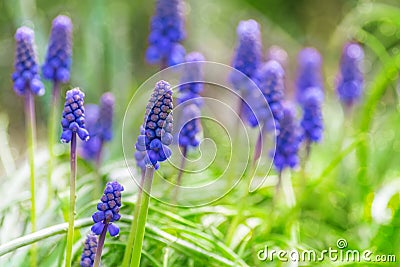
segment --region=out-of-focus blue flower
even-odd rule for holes
[[[183,13],[183,4],[182,0],[157,0],[155,13],[151,20],[150,30],[150,34],[148,38],[149,46],[146,52],[146,60],[151,64],[165,64],[168,66],[172,66],[184,62],[185,52],[185,48],[179,43],[184,40],[186,33],[185,33]]]
[[[172,100],[172,91],[169,84],[164,81],[157,82],[148,104],[147,105],[144,120],[144,134],[139,135],[135,146],[137,151],[148,152],[144,156],[146,166],[151,165],[158,169],[158,162],[164,161],[171,156],[171,151],[168,146],[172,143],[173,139],[172,134],[171,135],[173,122],[172,111],[173,107]]]
[[[363,73],[361,69],[364,56],[364,52],[362,47],[358,43],[350,42],[344,46],[342,53],[340,64],[340,72],[337,87],[337,91],[339,98],[346,106],[350,106],[360,99],[362,94],[364,83]]]
[[[182,124],[181,122],[182,127],[179,131],[179,135],[178,140],[179,146],[187,148],[188,146],[196,147],[199,145],[199,141],[196,135],[201,132],[202,128],[200,120],[201,113],[199,107],[195,104],[190,104],[185,107],[183,113],[182,120]]]
[[[322,63],[322,58],[319,51],[312,47],[308,47],[301,50],[298,55],[298,71],[296,83],[297,89],[297,99],[300,104],[303,102],[303,97],[308,89],[316,87],[323,91],[323,84],[321,71]]]
[[[204,88],[204,82],[203,64],[202,62],[206,60],[201,53],[197,52],[191,52],[186,56],[185,60],[187,64],[185,64],[183,71],[179,89],[179,96],[176,103],[180,104],[191,99],[190,103],[196,102],[199,107],[203,103],[199,97]]]
[[[108,182],[104,191],[104,193],[99,202],[97,206],[98,211],[93,214],[92,218],[95,224],[92,226],[91,231],[97,235],[100,235],[106,225],[108,231],[111,236],[117,236],[119,233],[119,227],[111,222],[119,221],[121,216],[119,213],[121,205],[121,192],[124,191],[124,187],[116,181]]]
[[[278,135],[276,141],[276,148],[275,153],[273,156],[273,162],[278,172],[281,172],[284,168],[288,167],[292,168],[296,167],[299,161],[298,152],[299,148],[302,138],[302,132],[300,127],[296,119],[296,113],[294,107],[288,104],[284,104],[283,109],[283,117],[280,121],[280,131]]]
[[[114,110],[114,106],[115,100],[113,94],[109,92],[102,94],[99,106],[92,104],[86,106],[86,128],[90,134],[90,138],[87,142],[83,143],[82,148],[80,152],[83,157],[88,160],[93,160],[97,159],[102,149],[102,145],[106,142],[111,141],[112,137],[112,125]]]
[[[42,68],[43,75],[46,79],[51,80],[55,82],[67,83],[70,79],[70,70],[72,59],[72,23],[69,17],[63,15],[59,15],[53,20],[51,32],[49,40],[49,44],[47,50],[46,60]]]
[[[94,263],[95,256],[97,251],[98,242],[98,238],[94,233],[90,233],[87,237],[85,241],[83,250],[81,258],[80,265],[82,267],[92,267]]]
[[[318,142],[322,138],[323,130],[323,118],[321,109],[321,105],[323,100],[323,94],[320,88],[315,87],[308,89],[303,97],[302,107],[303,109],[303,115],[301,123],[303,130],[303,137],[306,141],[311,142]]]
[[[66,99],[62,116],[61,124],[63,128],[63,131],[61,137],[61,142],[66,143],[70,142],[72,137],[72,133],[77,133],[80,139],[84,141],[89,141],[89,134],[85,127],[85,118],[84,99],[85,95],[79,88],[75,88],[66,92]]]
[[[14,66],[15,70],[12,75],[12,79],[14,83],[13,87],[15,92],[19,95],[25,95],[26,90],[30,90],[33,94],[41,96],[45,93],[44,86],[40,79],[38,72],[38,67],[37,58],[34,40],[34,31],[26,26],[18,28],[15,35],[16,44],[15,61]]]
[[[237,44],[233,60],[232,67],[245,74],[248,78],[252,79],[254,76],[256,71],[261,63],[262,55],[262,51],[261,34],[259,24],[254,20],[249,20],[245,21],[240,21],[240,22],[237,28]],[[247,86],[248,80],[234,72],[232,72],[230,76],[230,80],[234,87],[238,90],[248,90]]]
[[[279,122],[283,116],[282,103],[284,95],[284,71],[282,67],[278,62],[274,60],[270,60],[259,68],[255,76],[255,81],[265,98],[271,110],[274,121],[275,126],[277,131],[279,131]],[[268,119],[268,109],[266,107],[262,107],[262,109],[258,112],[263,115],[258,115],[262,119],[267,119],[265,122],[267,124],[265,129],[270,129],[273,124]],[[265,114],[261,113],[264,112]]]
[[[93,161],[97,159],[98,153],[100,153],[101,147],[101,140],[97,134],[97,127],[99,116],[99,106],[94,104],[85,105],[85,126],[90,134],[90,138],[87,142],[83,142],[80,146],[79,153],[84,159],[89,160],[93,160]]]

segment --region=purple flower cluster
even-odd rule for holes
[[[144,156],[145,165],[149,165],[153,166],[157,169],[159,165],[156,163],[164,161],[171,156],[171,150],[167,147],[173,142],[172,131],[172,125],[173,121],[172,112],[173,107],[172,100],[172,91],[168,82],[162,81],[157,82],[152,95],[147,105],[144,121],[144,134],[139,135],[135,146],[138,151],[147,152]]]
[[[295,168],[299,161],[298,152],[302,138],[302,134],[301,129],[296,120],[296,115],[294,107],[287,104],[283,106],[283,117],[280,121],[280,129],[278,137],[277,135],[276,145],[275,156],[274,154],[273,162],[277,170],[280,172],[286,167]]]
[[[196,137],[197,134],[202,131],[202,128],[200,120],[201,113],[199,107],[194,104],[190,104],[185,107],[183,112],[182,121],[182,127],[179,132],[178,140],[179,146],[186,148],[189,146],[196,147],[199,145],[199,141]]]
[[[53,20],[49,43],[47,50],[46,60],[42,68],[43,75],[46,79],[51,80],[54,82],[67,83],[70,78],[70,70],[72,59],[72,23],[69,17],[63,15],[59,15]]]
[[[196,137],[197,134],[202,131],[200,119],[201,113],[200,109],[203,103],[200,94],[204,88],[203,79],[204,81],[203,65],[204,57],[201,53],[193,52],[186,55],[186,65],[185,65],[179,89],[179,96],[177,102],[184,105],[182,109],[183,114],[180,122],[181,128],[178,134],[178,140],[179,146],[186,148],[189,146],[196,147],[199,145],[199,141]]]
[[[19,95],[24,95],[26,92],[26,90],[30,90],[33,94],[41,96],[45,93],[44,86],[40,79],[38,72],[38,67],[37,58],[34,40],[34,34],[33,30],[24,26],[17,29],[15,36],[16,44],[15,61],[14,66],[15,70],[12,75],[12,79],[14,83],[13,87],[15,92]]]
[[[63,130],[61,137],[61,142],[66,143],[70,142],[72,138],[73,133],[77,133],[80,139],[84,141],[89,141],[89,134],[85,127],[85,118],[84,99],[85,95],[79,88],[75,88],[66,92],[66,99],[62,116],[63,117],[61,123]]]
[[[322,76],[321,72],[322,60],[320,53],[316,49],[311,47],[308,47],[301,50],[298,55],[298,74],[296,82],[297,90],[297,99],[300,104],[303,102],[303,97],[308,89],[317,87],[321,90],[323,90]]]
[[[302,105],[303,111],[303,115],[301,123],[303,130],[303,137],[306,141],[311,142],[318,142],[322,138],[323,130],[323,118],[321,110],[321,106],[323,99],[323,94],[319,87],[315,87],[313,88],[309,88],[303,97]]]
[[[199,106],[201,106],[202,102],[199,98],[204,88],[204,82],[203,84],[204,77],[203,68],[203,64],[202,62],[206,60],[201,53],[197,52],[190,52],[185,58],[185,63],[184,67],[181,80],[181,84],[179,87],[179,96],[176,103],[180,104],[186,101],[190,100],[190,103],[195,103]]]
[[[90,134],[90,139],[82,145],[81,153],[84,158],[88,160],[93,160],[97,159],[104,143],[111,141],[112,137],[112,126],[114,110],[115,99],[112,93],[108,92],[102,95],[100,99],[100,105],[98,106],[93,104],[86,107],[86,127]]]
[[[95,234],[91,233],[87,235],[87,237],[84,244],[84,248],[82,254],[80,264],[81,267],[92,267],[94,263],[95,256],[97,251],[98,242],[98,238]]]
[[[124,191],[124,187],[116,181],[108,182],[104,191],[104,193],[99,202],[97,206],[98,211],[93,214],[92,218],[95,224],[92,226],[91,231],[97,235],[100,235],[106,226],[108,231],[111,236],[117,236],[119,233],[119,227],[111,222],[119,221],[121,216],[119,213],[121,205],[121,192]]]
[[[364,85],[364,81],[363,74],[361,69],[364,56],[363,48],[357,43],[351,42],[345,45],[343,49],[342,54],[340,65],[340,71],[339,80],[337,86],[337,92],[340,100],[347,106],[353,105],[356,101],[360,99]]]
[[[240,92],[242,99],[240,103],[240,110],[239,108],[240,117],[246,121],[250,126],[254,127],[258,125],[260,119],[253,113],[260,110],[262,105],[260,97],[257,87],[252,82],[252,80],[255,76],[257,70],[261,64],[262,56],[262,48],[260,26],[255,20],[248,20],[246,21],[241,21],[237,28],[237,44],[233,60],[232,67],[244,74],[245,75],[239,75],[235,70],[231,73],[229,78],[234,88]]]
[[[237,28],[237,45],[232,65],[232,67],[236,69],[252,79],[257,69],[261,63],[262,53],[261,35],[260,28],[259,24],[254,20],[248,20],[246,21],[241,21]],[[237,75],[233,72],[230,78],[231,81],[237,90],[244,90],[248,89],[242,87],[246,84],[247,80],[243,81],[242,78]]]
[[[146,52],[146,60],[151,64],[160,64],[170,66],[184,62],[185,53],[185,49],[180,43],[185,37],[186,33],[185,33],[183,13],[183,4],[182,0],[157,0],[155,14],[151,20],[151,31],[148,38],[149,46]]]
[[[270,60],[259,68],[255,76],[255,81],[265,98],[269,106],[272,113],[273,121],[265,121],[266,129],[275,129],[279,131],[279,121],[283,118],[282,103],[284,95],[284,70],[278,62],[274,60]],[[268,118],[268,114],[263,114],[260,118]],[[268,112],[267,108],[263,107],[263,111],[266,113]]]

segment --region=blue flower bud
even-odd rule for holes
[[[34,31],[27,27],[23,26],[18,29],[15,35],[16,44],[15,61],[14,66],[15,70],[12,75],[12,79],[14,83],[14,91],[19,95],[24,95],[26,92],[26,90],[30,90],[33,94],[41,96],[45,93],[44,84],[40,81],[40,77],[38,73],[38,67],[36,51],[34,40]]]
[[[77,133],[80,139],[84,141],[89,141],[89,134],[85,127],[85,119],[84,98],[85,96],[83,92],[81,92],[79,88],[75,88],[70,90],[66,94],[66,99],[62,115],[63,119],[62,119],[61,123],[63,130],[61,137],[61,142],[66,143],[70,142],[72,137],[72,133]]]
[[[47,49],[46,60],[42,68],[43,76],[47,79],[51,80],[55,82],[67,83],[70,79],[70,71],[72,59],[72,23],[69,17],[63,15],[59,15],[53,20],[52,25],[48,48]]]
[[[95,234],[91,233],[87,236],[87,237],[85,241],[83,250],[81,258],[80,265],[82,267],[92,267],[94,263],[95,256],[97,251],[98,242],[98,238]]]

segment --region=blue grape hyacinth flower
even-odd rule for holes
[[[184,62],[185,52],[185,48],[180,44],[186,37],[183,13],[183,4],[182,0],[157,0],[155,13],[151,20],[150,30],[150,34],[148,38],[149,46],[146,52],[146,60],[151,64],[161,64],[163,68],[168,66],[172,66]]]
[[[317,142],[321,140],[323,132],[323,118],[321,108],[322,103],[323,99],[323,92],[317,87],[309,88],[303,97],[302,107],[303,109],[303,116],[301,121],[301,125],[303,129],[303,138],[308,142]]]
[[[308,89],[316,87],[323,91],[323,84],[321,68],[322,68],[322,58],[318,50],[312,47],[306,47],[299,52],[298,57],[298,70],[296,84],[297,90],[296,94],[297,100],[300,104],[303,102],[303,97]]]
[[[139,135],[135,146],[137,151],[146,152],[145,161],[146,166],[153,166],[156,170],[158,167],[158,162],[164,161],[171,156],[171,151],[168,146],[172,143],[173,139],[172,132],[173,121],[172,112],[173,107],[172,100],[172,91],[168,82],[162,81],[157,82],[152,95],[147,105],[144,121],[144,134]]]
[[[61,124],[63,128],[63,131],[61,137],[61,142],[65,143],[69,143],[71,141],[73,133],[77,133],[80,139],[84,141],[88,141],[90,137],[88,132],[85,127],[85,118],[84,99],[85,95],[79,88],[75,88],[66,92],[66,99],[62,116]]]
[[[26,26],[24,26],[17,29],[15,36],[16,44],[15,61],[14,66],[15,70],[13,74],[12,73],[12,78],[14,85],[13,87],[15,92],[19,95],[24,95],[26,92],[26,90],[30,90],[34,94],[40,96],[45,93],[45,89],[43,84],[40,79],[38,72],[38,65],[37,58],[36,49],[34,41],[34,31]]]
[[[277,137],[276,142],[276,148],[275,153],[273,156],[273,161],[274,165],[279,172],[288,167],[293,168],[297,166],[299,161],[298,151],[302,140],[302,133],[301,128],[296,119],[296,113],[295,108],[291,105],[287,103],[283,105],[283,116],[280,122],[280,131]]]
[[[47,49],[46,60],[42,68],[42,72],[45,79],[51,80],[56,83],[67,83],[70,79],[70,71],[72,60],[72,23],[69,17],[63,15],[59,15],[53,20],[52,25],[48,48]]]
[[[351,106],[361,98],[362,93],[364,84],[364,80],[362,70],[362,65],[364,56],[364,52],[362,47],[358,43],[350,42],[344,45],[342,53],[340,64],[340,72],[337,87],[337,93],[341,101],[347,106]]]
[[[182,122],[182,127],[179,131],[178,142],[180,146],[186,148],[190,146],[195,147],[199,146],[199,140],[197,136],[202,130],[200,119],[201,113],[199,107],[195,104],[190,104],[185,106],[183,111]]]
[[[177,100],[178,105],[186,101],[190,100],[190,103],[196,102],[197,106],[202,106],[202,102],[200,96],[204,89],[204,82],[203,63],[205,60],[204,56],[198,52],[191,52],[186,56],[185,61],[187,64],[184,65],[181,81],[180,80],[181,85],[179,87],[179,96]]]
[[[115,99],[112,93],[111,92],[107,92],[102,95],[100,100],[99,121],[99,129],[98,131],[101,136],[102,141],[111,141],[113,136],[112,126],[114,113]]]
[[[79,150],[79,154],[86,160],[96,160],[97,156],[101,149],[101,141],[96,132],[99,115],[99,106],[95,104],[89,104],[85,106],[85,127],[88,131],[90,133],[90,137],[88,141],[82,143]]]
[[[258,23],[254,20],[249,20],[245,21],[240,21],[240,22],[237,28],[237,43],[233,60],[232,67],[241,72],[249,78],[252,79],[261,63],[262,57],[262,48],[260,27]],[[246,78],[245,80],[234,72],[232,72],[230,76],[230,80],[236,90],[247,90],[247,85],[248,81]]]
[[[124,187],[116,181],[112,182],[108,182],[104,191],[104,193],[99,202],[97,206],[98,211],[93,214],[92,218],[95,224],[92,226],[91,231],[97,235],[100,235],[106,226],[108,231],[111,236],[117,236],[119,233],[119,227],[112,223],[119,220],[121,216],[119,213],[121,205],[121,192],[124,191]]]
[[[273,121],[269,120],[265,121],[265,130],[272,130],[275,124],[275,128],[279,133],[279,122],[283,117],[282,103],[284,96],[284,77],[285,73],[282,67],[278,62],[274,60],[270,60],[261,66],[258,70],[255,76],[255,81],[265,98],[270,108],[273,117]],[[262,110],[259,112],[264,112],[263,116],[259,117],[268,119],[268,111],[266,107],[262,107]]]
[[[92,267],[94,263],[95,256],[97,251],[98,243],[98,236],[93,233],[89,233],[85,241],[83,251],[81,257],[80,266],[83,267]]]

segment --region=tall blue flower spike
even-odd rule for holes
[[[100,235],[104,228],[106,226],[108,231],[111,236],[117,236],[119,233],[119,227],[112,223],[119,220],[121,216],[119,213],[121,205],[121,192],[124,191],[124,187],[116,181],[112,182],[108,182],[104,191],[104,193],[99,202],[97,206],[98,211],[93,214],[92,218],[95,224],[92,226],[91,231],[97,235]]]
[[[156,163],[164,161],[171,156],[171,151],[168,146],[172,143],[173,139],[171,132],[172,132],[173,121],[172,112],[173,107],[172,100],[172,91],[168,82],[162,81],[157,82],[152,95],[147,105],[144,120],[144,133],[139,135],[135,146],[138,151],[147,152],[144,158],[146,166],[152,166],[156,169],[160,166]]]
[[[70,143],[73,133],[77,133],[80,139],[84,141],[89,141],[89,134],[85,127],[85,118],[84,99],[85,95],[79,88],[75,88],[66,92],[66,99],[62,116],[61,124],[63,128],[63,131],[61,137],[61,142],[66,143]]]
[[[259,113],[263,112],[266,114],[260,115],[260,118],[266,118],[265,125],[265,129],[268,130],[274,129],[274,124],[277,131],[279,132],[279,122],[283,117],[282,103],[284,96],[284,71],[282,67],[278,62],[274,60],[270,60],[259,68],[255,76],[255,81],[257,85],[263,94],[271,110],[274,121],[268,120],[268,109],[264,106]]]
[[[237,44],[233,60],[232,67],[243,73],[251,79],[254,77],[256,71],[261,63],[262,57],[262,53],[261,34],[259,24],[254,20],[249,20],[245,21],[241,21],[237,28]],[[244,90],[248,89],[242,86],[247,84],[242,79],[242,77],[238,77],[235,73],[232,73],[230,79],[232,83],[237,90]]]
[[[199,107],[195,104],[190,104],[185,107],[183,113],[182,120],[183,124],[181,129],[179,131],[179,135],[178,140],[179,146],[184,147],[190,147],[188,146],[196,147],[199,145],[199,141],[197,137],[198,133],[202,132],[202,128],[200,120],[201,113]]]
[[[297,90],[296,95],[297,99],[300,104],[303,102],[303,97],[309,88],[320,88],[320,90],[323,90],[323,85],[321,69],[322,65],[322,58],[319,51],[312,47],[308,47],[301,50],[298,55],[298,71],[296,83]]]
[[[146,52],[146,60],[151,64],[166,64],[162,67],[172,66],[184,62],[185,52],[185,48],[180,44],[186,37],[183,13],[183,4],[182,0],[157,0],[155,13],[151,20],[150,33],[148,38],[149,46]]]
[[[112,127],[114,112],[115,99],[112,93],[111,92],[107,92],[102,95],[100,100],[99,121],[99,132],[103,141],[111,141],[112,137],[113,137],[112,133]]]
[[[362,65],[364,56],[364,52],[362,47],[358,43],[350,42],[344,46],[340,63],[340,69],[339,80],[337,86],[337,92],[340,100],[347,106],[351,106],[361,98],[362,93],[364,84],[364,80],[362,70]]]
[[[180,104],[186,101],[190,100],[190,104],[194,102],[200,107],[202,103],[201,99],[199,98],[204,89],[204,83],[202,82],[204,79],[203,66],[202,62],[206,60],[201,53],[197,52],[192,52],[186,55],[185,61],[190,64],[187,64],[184,67],[181,80],[179,88],[179,96],[176,103]]]
[[[299,161],[298,152],[302,138],[302,133],[301,128],[296,120],[296,113],[294,107],[288,104],[284,104],[283,109],[283,117],[280,121],[280,131],[276,141],[276,148],[275,153],[273,156],[273,162],[278,172],[280,172],[287,167],[293,168],[296,167]]]
[[[254,20],[249,20],[245,21],[241,21],[237,28],[237,43],[233,60],[232,67],[241,72],[246,76],[240,75],[235,71],[231,72],[229,79],[235,90],[240,92],[242,99],[239,109],[240,117],[246,121],[250,126],[254,127],[258,125],[259,121],[254,113],[255,109],[259,109],[260,103],[258,94],[255,94],[257,89],[251,81],[254,77],[261,63],[262,53],[261,34],[259,24]]]
[[[324,97],[322,91],[317,86],[313,88],[309,88],[303,97],[302,108],[303,106],[303,115],[301,123],[303,130],[303,137],[306,141],[311,142],[317,142],[321,140],[323,132],[323,118],[321,109],[321,105]]]
[[[69,82],[70,78],[70,71],[72,59],[72,23],[69,17],[63,15],[59,15],[53,20],[52,25],[48,48],[47,49],[46,60],[42,68],[43,75],[45,79],[51,80],[54,82],[65,83]]]
[[[44,94],[45,92],[44,86],[40,79],[38,72],[38,67],[36,51],[34,40],[34,31],[26,26],[24,26],[17,29],[15,36],[16,43],[15,60],[14,66],[15,70],[12,75],[12,79],[14,84],[13,88],[17,95],[24,95],[26,92],[26,90],[30,90],[34,94],[40,96]]]
[[[95,256],[97,251],[98,241],[98,237],[93,233],[89,233],[85,241],[83,250],[81,258],[80,265],[82,267],[93,267]]]

